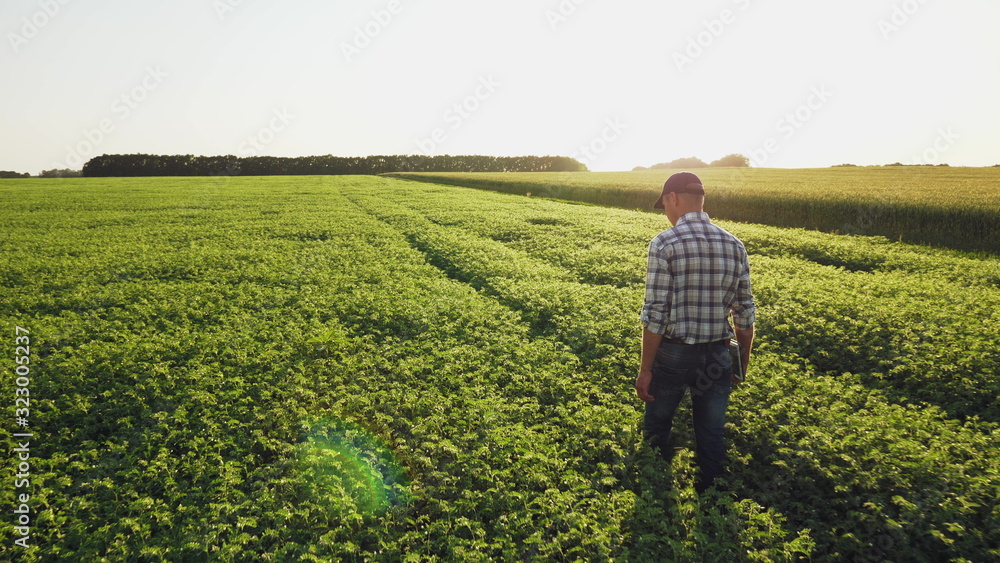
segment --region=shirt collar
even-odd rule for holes
[[[710,218],[708,214],[704,212],[689,212],[678,219],[677,225],[687,222],[691,221],[706,222],[710,222]]]

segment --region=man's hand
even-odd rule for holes
[[[750,362],[752,348],[755,335],[755,327],[752,326],[748,329],[742,329],[736,328],[736,337],[740,346],[741,360],[744,378],[747,375]]]
[[[635,385],[638,397],[646,402],[654,402],[654,397],[650,394],[649,389],[652,378],[652,370],[640,370]]]
[[[639,374],[636,381],[635,387],[639,398],[646,402],[650,402],[654,401],[654,397],[649,393],[649,389],[652,378],[652,368],[656,354],[663,337],[661,334],[654,333],[643,328],[643,335],[640,366]]]

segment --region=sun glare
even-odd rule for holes
[[[409,499],[409,485],[404,471],[391,449],[366,430],[354,424],[336,420],[314,424],[299,450],[299,469],[303,495],[309,500],[328,507],[332,512],[358,513],[371,517],[381,514],[392,507],[406,504]]]

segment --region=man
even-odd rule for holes
[[[704,492],[722,473],[727,453],[723,438],[725,414],[734,373],[727,346],[733,334],[728,318],[732,316],[744,371],[749,362],[753,340],[756,307],[751,289],[747,252],[740,239],[712,224],[704,209],[705,189],[699,178],[691,172],[680,172],[667,179],[655,208],[663,210],[673,227],[656,236],[650,243],[644,304],[641,313],[643,332],[640,370],[635,385],[638,396],[645,402],[644,430],[647,440],[668,460],[670,452],[668,444],[674,414],[687,389],[691,388],[697,462],[699,469],[697,492]]]

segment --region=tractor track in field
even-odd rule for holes
[[[497,241],[470,233],[459,227],[438,225],[426,218],[418,211],[407,208],[380,208],[366,204],[364,199],[345,194],[348,199],[362,210],[400,231],[412,247],[423,254],[429,263],[449,278],[468,285],[520,315],[536,337],[555,339],[565,345],[590,368],[618,386],[625,373],[631,374],[632,356],[619,344],[639,338],[638,312],[640,295],[634,291],[613,286],[582,283],[576,275]]]

